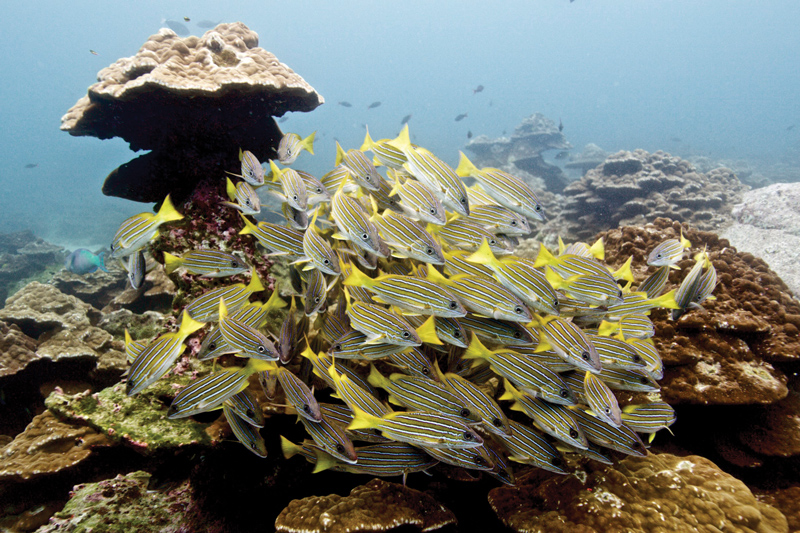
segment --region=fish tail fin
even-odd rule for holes
[[[555,289],[561,289],[569,284],[564,280],[551,268],[545,268],[545,276],[549,284]]]
[[[226,177],[226,190],[228,197],[231,201],[234,201],[236,197],[236,187],[235,185],[230,178]]]
[[[604,242],[601,236],[595,243],[593,243],[589,249],[590,253],[597,259],[602,261],[605,257],[605,253]]]
[[[312,133],[302,140],[300,144],[302,148],[306,149],[311,155],[314,155],[313,144],[315,139],[316,131],[312,132]]]
[[[467,177],[472,175],[478,172],[477,168],[467,157],[463,152],[459,151],[460,156],[458,165],[455,171],[458,176],[463,177]]]
[[[466,258],[467,261],[489,266],[491,269],[501,264],[492,251],[490,245],[485,237],[477,251]]]
[[[363,141],[361,148],[360,146],[360,151],[364,151],[371,150],[375,143],[374,142],[369,133],[368,127],[366,127],[366,132],[364,142]]]
[[[172,202],[169,195],[167,195],[158,212],[156,218],[159,224],[167,222],[180,220],[184,217],[177,211]]]
[[[249,377],[251,375],[257,372],[269,371],[273,372],[277,371],[277,364],[273,361],[269,361],[250,358],[244,367],[238,369],[240,375]],[[249,386],[249,382],[245,379],[241,387],[236,393],[240,392]],[[236,369],[233,367],[227,367],[230,368]]]
[[[558,254],[561,255],[563,254],[566,248],[566,246],[562,239],[560,235],[558,237]]]
[[[346,286],[359,286],[370,287],[374,285],[374,280],[358,269],[355,265],[351,263],[351,270],[342,283]]]
[[[379,418],[369,414],[358,407],[354,405],[351,406],[354,416],[350,424],[346,429],[350,430],[361,429],[380,428],[382,420]]]
[[[227,307],[224,301],[224,298],[220,298],[219,305],[219,322],[223,322],[228,315]]]
[[[272,292],[267,302],[263,304],[262,308],[268,312],[279,309],[285,308],[287,305],[286,303],[280,296],[277,289],[272,291]],[[294,303],[294,300],[291,302]]]
[[[178,333],[179,336],[187,337],[204,326],[205,323],[195,320],[190,316],[188,312],[184,311],[183,314],[180,327]]]
[[[631,255],[622,267],[612,273],[615,279],[621,279],[633,283],[634,279],[631,269],[631,265],[633,256]]]
[[[240,214],[244,222],[245,226],[242,230],[238,231],[240,235],[249,234],[253,234],[258,229],[256,225],[251,222],[244,214]]]
[[[259,292],[265,290],[265,288],[260,279],[254,266],[251,270],[251,281],[247,286],[247,290],[252,293]]]
[[[443,344],[436,334],[435,320],[435,316],[430,316],[425,322],[416,329],[416,332],[420,338],[425,343],[439,345]]]
[[[97,255],[97,265],[102,271],[107,273],[109,272],[106,267],[105,264],[105,258],[106,252],[104,251]]]
[[[302,447],[300,445],[293,443],[282,435],[280,436],[281,442],[281,447],[284,457],[288,459],[296,455],[302,451]]]
[[[346,153],[341,146],[337,140],[336,145],[336,150],[335,165],[340,165],[345,157]]]
[[[598,336],[610,336],[614,333],[619,329],[619,324],[603,320],[600,324],[598,328]]]
[[[171,254],[165,251],[164,253],[165,270],[167,274],[171,274],[173,272],[182,265],[183,261],[180,257]]]
[[[279,180],[282,176],[282,172],[277,166],[274,161],[275,160],[270,160],[270,167],[272,174],[272,181],[274,182]]]
[[[656,298],[652,299],[652,301],[657,307],[661,307],[671,309],[680,309],[680,305],[676,302],[675,297],[676,290],[674,289],[667,293]]]
[[[468,359],[489,359],[492,353],[480,340],[477,335],[473,333],[469,346],[463,354],[461,358]]]
[[[243,161],[242,160],[244,156],[243,150],[239,146],[238,157],[239,161]]]
[[[540,249],[538,254],[534,263],[534,267],[536,268],[547,265],[551,265],[557,263],[556,257],[543,245],[545,244],[540,244]]]
[[[504,387],[504,391],[502,395],[497,399],[502,400],[512,400],[516,401],[519,399],[520,395],[519,391],[516,390],[508,379],[504,377],[503,381]]]
[[[390,140],[391,144],[404,151],[411,148],[411,145],[409,133],[408,124],[406,124],[396,138],[391,141]]]
[[[680,234],[680,242],[683,248],[688,250],[689,249],[690,249],[692,245],[690,241],[684,237],[682,228],[681,227]]]
[[[312,473],[316,473],[324,471],[336,466],[337,462],[338,462],[336,458],[327,453],[322,450],[315,448],[316,463]]]
[[[387,386],[392,382],[385,376],[381,374],[372,363],[370,366],[370,371],[367,379],[370,384],[378,388],[388,390]]]

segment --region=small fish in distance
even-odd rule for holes
[[[473,94],[476,94],[481,92],[484,90],[484,86],[483,85],[479,85],[474,89],[473,90]]]
[[[352,105],[350,102],[345,101],[341,101],[337,103],[343,107],[349,108],[353,106]]]
[[[368,106],[368,109],[373,109],[378,107],[383,103],[379,101],[375,101]]]

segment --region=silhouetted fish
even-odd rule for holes
[[[178,21],[169,20],[165,20],[164,23],[168,27],[174,31],[177,35],[182,36],[187,36],[190,34],[190,30],[182,23]]]
[[[352,107],[352,104],[346,101],[341,101],[337,103],[341,106],[348,108]]]
[[[473,94],[476,94],[481,92],[484,90],[484,86],[483,85],[479,85],[474,89],[473,90]]]
[[[559,127],[558,125],[559,132],[563,131],[563,123],[560,118],[559,121]]]
[[[285,117],[281,117],[278,121],[279,123],[283,123],[287,121],[289,117],[287,116],[283,116]]]
[[[90,48],[89,52],[94,55],[98,55],[98,54],[95,50],[91,49]]]
[[[463,113],[456,116],[455,119],[456,122],[463,120],[465,117],[466,119],[468,115],[467,113]]]
[[[204,29],[210,29],[215,27],[219,24],[218,23],[210,20],[202,20],[196,23],[197,26]]]
[[[467,134],[467,138],[470,139],[471,139],[473,135],[471,131],[468,131]]]
[[[29,163],[25,165],[24,168],[28,169],[35,168],[39,165],[35,163]]]
[[[401,121],[401,125],[403,125],[407,124],[412,117],[412,114],[407,114],[409,115],[404,116]]]
[[[186,16],[184,16],[183,19],[186,22],[190,22],[190,17]]]
[[[556,160],[562,160],[567,158],[569,154],[569,152],[565,151],[561,151],[563,152],[559,152],[555,157]]]
[[[786,131],[790,131],[794,129],[795,125],[796,124],[793,124],[791,125],[786,128]]]
[[[379,107],[381,104],[381,102],[379,101],[375,101],[368,106],[368,109],[371,109]]]

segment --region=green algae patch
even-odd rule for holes
[[[206,431],[210,424],[200,423],[189,418],[172,420],[166,417],[169,404],[179,389],[191,382],[191,371],[179,376],[170,375],[168,379],[163,379],[133,397],[127,396],[124,384],[117,384],[92,395],[88,391],[74,395],[65,394],[58,391],[52,393],[45,401],[46,406],[61,418],[84,423],[113,439],[131,446],[141,453],[145,454],[192,445],[211,446],[214,442]]]

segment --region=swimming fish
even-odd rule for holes
[[[403,164],[407,162],[407,158],[401,149],[391,143],[391,139],[382,139],[378,141],[374,141],[370,136],[368,128],[367,129],[364,142],[360,148],[361,151],[370,151],[374,154],[375,165],[383,165],[392,169],[401,169]]]
[[[373,109],[379,107],[382,103],[379,101],[375,101],[368,106],[368,109]]]
[[[128,260],[126,265],[127,275],[130,284],[133,289],[138,290],[144,282],[147,271],[147,263],[143,251],[139,249],[139,251],[128,256]]]
[[[559,474],[567,474],[566,463],[557,449],[544,437],[528,426],[509,419],[510,431],[508,435],[496,435],[497,439],[510,454],[509,459],[516,462],[528,464]]]
[[[339,101],[338,104],[339,105],[343,107],[349,108],[353,106],[352,105],[350,102],[344,101]]]
[[[526,217],[515,212],[510,209],[503,206],[493,205],[473,205],[471,209],[469,220],[482,226],[494,234],[513,235],[528,235],[531,231],[530,225]]]
[[[345,431],[345,428],[327,417],[324,414],[319,422],[313,422],[303,417],[299,417],[299,419],[316,444],[328,453],[340,460],[349,464],[356,464],[358,457],[352,441]]]
[[[180,22],[172,20],[164,20],[163,23],[172,30],[179,36],[187,36],[190,34],[190,30],[185,25]]]
[[[400,124],[403,125],[407,124],[410,120],[412,118],[412,114],[407,114],[409,115],[404,116],[401,121]]]
[[[105,252],[101,252],[97,255],[86,249],[80,248],[75,250],[66,258],[64,266],[65,269],[76,274],[83,275],[92,273],[99,269],[105,272],[109,272],[105,266],[104,261]]]
[[[188,252],[179,257],[164,251],[165,270],[168,275],[177,269],[183,267],[188,273],[198,275],[205,278],[228,277],[246,272],[251,269],[243,260],[233,254],[217,250],[201,249]]]
[[[130,217],[122,223],[112,239],[110,257],[116,259],[129,255],[143,248],[158,235],[158,229],[163,223],[180,220],[184,217],[176,210],[171,201],[168,194],[158,212],[154,214],[145,212]]]
[[[89,52],[93,55],[100,55],[94,50],[90,49]]]
[[[237,439],[249,450],[258,456],[263,458],[267,456],[267,449],[263,438],[260,434],[258,428],[250,424],[248,420],[243,419],[238,413],[227,404],[223,404],[223,410],[225,417]]]
[[[464,113],[460,114],[455,117],[455,121],[458,122],[462,120],[468,116],[467,113]]]
[[[336,146],[336,154],[335,165],[342,165],[349,170],[352,178],[357,183],[362,187],[370,191],[374,191],[378,190],[380,182],[384,180],[374,165],[362,151],[353,149],[346,152],[337,141]]]
[[[247,217],[242,216],[245,226],[239,233],[240,235],[251,234],[255,237],[261,245],[265,247],[268,251],[267,255],[274,256],[288,255],[298,257],[304,257],[303,240],[304,234],[302,231],[267,222],[258,222],[258,225],[253,224]]]
[[[257,328],[245,322],[240,321],[233,317],[229,317],[224,298],[219,299],[219,329],[225,342],[237,355],[267,361],[274,361],[280,359],[280,354],[266,335]]]
[[[230,174],[241,178],[251,185],[257,187],[264,184],[264,169],[255,155],[249,151],[242,151],[240,147],[239,153],[239,157],[241,164],[241,175],[232,174],[228,172]]]
[[[555,317],[538,318],[540,324],[542,335],[537,351],[552,349],[563,359],[582,370],[597,373],[601,371],[602,366],[597,350],[583,331],[570,321]]]
[[[317,214],[315,213],[313,220],[305,232],[302,240],[303,248],[305,255],[310,261],[310,265],[315,268],[326,274],[337,276],[341,273],[340,260],[328,241],[317,232],[315,225]]]
[[[369,216],[359,202],[348,196],[340,189],[334,194],[331,204],[331,212],[339,232],[332,237],[348,240],[356,246],[381,257],[386,257],[388,249],[374,224],[370,221]]]
[[[319,405],[313,394],[313,391],[301,380],[293,373],[285,367],[279,366],[277,372],[278,380],[281,386],[284,391],[287,402],[294,408],[299,416],[311,422],[322,422],[322,415]]]
[[[592,413],[600,419],[613,426],[618,427],[622,424],[621,411],[615,395],[610,389],[601,379],[591,372],[585,372],[584,381],[584,394]]]
[[[625,425],[638,433],[642,433],[649,434],[649,442],[653,441],[656,432],[662,429],[666,429],[676,421],[676,416],[673,408],[669,405],[662,401],[649,402],[651,403],[632,405],[628,405],[623,408],[621,416]]]
[[[356,301],[349,301],[347,308],[352,328],[358,330],[367,336],[367,343],[381,342],[406,346],[419,346],[423,341],[437,344],[441,343],[435,335],[435,327],[432,317],[416,330],[401,317],[379,306]]]
[[[233,313],[247,304],[250,296],[254,293],[266,290],[253,267],[251,271],[251,280],[247,286],[242,283],[219,287],[210,290],[190,302],[184,309],[194,319],[200,322],[210,322],[217,321],[219,317],[219,305],[220,299],[224,298],[228,312]]]
[[[563,131],[564,125],[563,127],[563,123],[560,118],[559,120],[558,131],[561,132]]]
[[[307,150],[310,154],[314,155],[313,147],[314,139],[316,134],[316,130],[306,137],[302,139],[298,134],[292,133],[286,133],[280,140],[277,152],[280,163],[284,165],[290,165],[296,160],[302,150]]]
[[[681,229],[680,239],[669,239],[656,246],[649,254],[647,260],[647,264],[655,267],[667,266],[678,270],[677,263],[684,255],[684,251],[691,248],[691,242],[684,237]]]
[[[484,86],[483,85],[479,85],[474,89],[473,90],[473,94],[476,94],[481,92],[484,90]]]
[[[231,202],[223,201],[222,204],[239,210],[245,215],[254,215],[260,213],[261,205],[261,201],[258,195],[250,184],[245,181],[241,181],[234,185],[230,179],[226,177],[226,191]]]
[[[429,188],[421,182],[409,179],[404,184],[397,178],[390,194],[396,194],[400,197],[401,201],[400,207],[406,215],[417,220],[437,225],[444,225],[447,220],[445,208],[439,200]]]
[[[289,168],[278,169],[273,160],[270,160],[270,165],[273,181],[279,181],[282,189],[282,194],[271,192],[275,195],[295,209],[305,211],[308,206],[308,197],[305,183],[300,176],[297,171]]]

